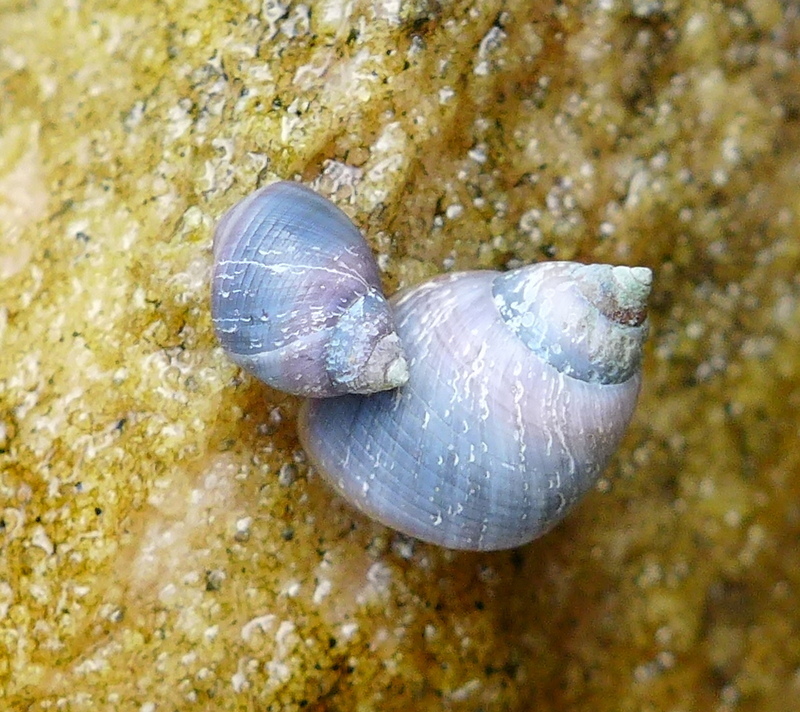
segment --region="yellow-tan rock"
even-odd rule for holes
[[[462,2],[442,0],[162,3],[43,0],[0,4],[0,708],[12,710],[532,710],[785,710],[799,707],[800,467],[800,226],[800,15],[794,3],[650,0]],[[278,178],[300,178],[335,200],[364,231],[379,257],[389,292],[447,269],[502,268],[547,258],[646,265],[656,273],[644,389],[632,429],[600,488],[560,528],[525,548],[502,554],[455,554],[400,537],[352,512],[309,471],[295,435],[296,402],[240,374],[213,340],[208,303],[211,234],[217,217],[256,185]]]

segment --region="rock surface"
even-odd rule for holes
[[[796,2],[558,1],[340,0],[155,3],[44,0],[0,3],[0,680],[0,708],[12,710],[516,710],[601,712],[636,710],[786,710],[800,707],[800,447],[800,225],[800,19]],[[410,541],[362,518],[332,496],[306,466],[293,428],[297,402],[242,376],[213,341],[208,304],[211,232],[218,216],[257,184],[297,176],[336,200],[360,224],[379,256],[389,292],[443,270],[509,266],[549,258],[647,265],[656,272],[645,385],[635,422],[602,484],[559,529],[523,549],[491,555],[456,554]]]

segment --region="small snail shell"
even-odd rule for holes
[[[297,183],[279,182],[257,190],[225,213],[214,235],[214,261],[212,285],[212,318],[217,337],[232,359],[265,383],[289,393],[323,398],[346,393],[368,393],[396,387],[409,378],[403,349],[395,331],[393,317],[381,289],[378,267],[370,248],[348,217],[328,200]]]
[[[631,417],[640,386],[640,362],[647,331],[646,304],[651,282],[650,269],[556,262],[531,265],[503,274],[488,271],[451,274],[434,279],[393,298],[397,331],[408,355],[409,379],[406,385],[392,392],[309,401],[300,414],[300,437],[314,467],[349,501],[380,522],[420,539],[454,549],[487,550],[510,548],[527,542],[553,527],[596,481],[618,444]]]

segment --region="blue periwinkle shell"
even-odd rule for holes
[[[347,216],[329,201],[298,183],[279,182],[255,191],[225,214],[215,232],[212,289],[212,318],[217,337],[232,359],[265,383],[289,393],[323,398],[344,393],[371,393],[404,384],[408,376],[403,349],[395,331],[393,316],[383,295],[376,261],[367,243]]]
[[[430,280],[392,299],[398,334],[408,357],[409,382],[394,391],[308,401],[300,414],[299,435],[314,467],[349,501],[376,520],[414,537],[454,549],[487,550],[510,548],[527,542],[553,528],[595,483],[620,441],[631,418],[639,390],[642,347],[647,334],[646,305],[652,275],[649,269],[553,262],[528,266],[503,274],[488,271],[451,274]]]

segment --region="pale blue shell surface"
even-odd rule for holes
[[[618,445],[633,414],[641,380],[640,363],[646,333],[645,304],[651,286],[649,269],[555,262],[529,266],[508,273],[470,272],[441,276],[393,298],[397,330],[408,356],[409,382],[394,391],[306,402],[299,419],[300,437],[314,467],[350,502],[376,520],[414,537],[453,549],[492,550],[522,545],[552,528],[595,483]]]
[[[396,387],[407,380],[406,361],[394,328],[394,319],[383,295],[377,265],[369,246],[348,217],[328,200],[298,183],[281,182],[259,189],[234,206],[221,220],[214,236],[214,264],[212,282],[212,320],[219,342],[235,361],[267,384],[290,393],[318,397],[370,392]]]

